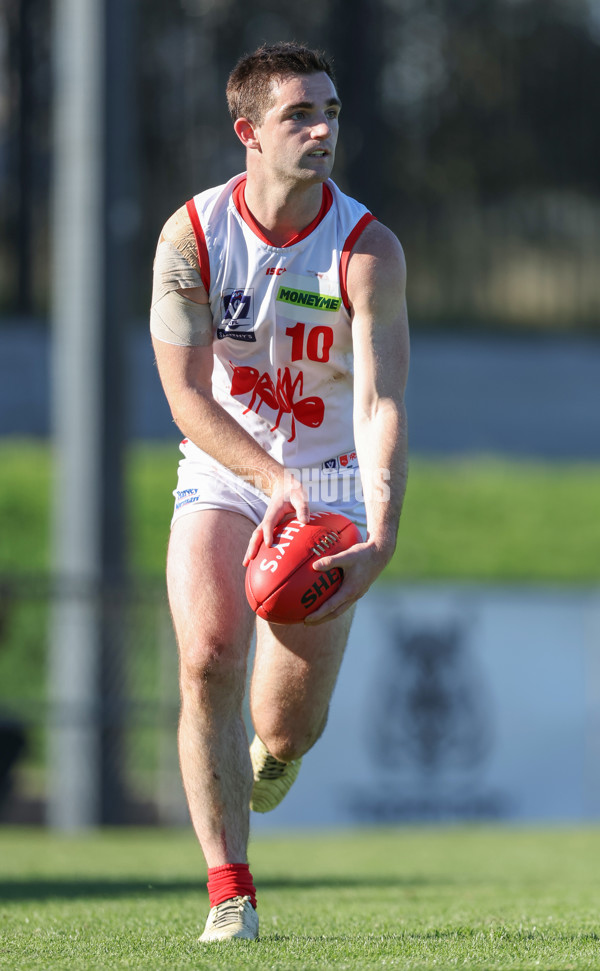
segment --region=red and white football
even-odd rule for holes
[[[357,526],[340,513],[314,512],[306,525],[291,516],[286,517],[275,529],[272,547],[262,544],[257,554],[248,564],[245,584],[248,601],[258,616],[276,624],[300,624],[307,615],[317,610],[339,587],[343,578],[343,572],[338,566],[323,572],[313,571],[312,564],[323,556],[339,553],[362,541],[362,536]]]

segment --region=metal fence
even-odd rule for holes
[[[89,734],[96,740],[96,757],[87,768],[96,780],[98,822],[117,824],[175,824],[187,821],[187,811],[179,774],[176,740],[178,707],[177,656],[163,582],[132,583],[125,592],[95,590],[76,583],[61,583],[44,576],[18,577],[0,578],[0,822],[23,823],[46,823],[52,813],[52,791],[61,775],[54,763],[57,756],[56,739],[63,735],[63,758],[69,755],[64,739]],[[87,705],[74,705],[60,699],[60,691],[53,690],[49,647],[53,613],[68,603],[97,610],[98,630],[110,637],[99,657],[97,698]],[[62,678],[68,683],[69,671]]]
[[[597,332],[600,321],[600,280],[597,269],[600,252],[600,208],[595,201],[575,193],[531,193],[506,196],[484,206],[459,197],[450,205],[430,214],[424,209],[419,219],[396,228],[407,252],[408,268],[408,294],[411,317],[422,322],[499,327],[503,329],[518,328],[543,332],[575,330]]]
[[[344,109],[334,178],[398,234],[408,255],[410,308],[413,322],[465,323],[598,330],[600,315],[598,210],[600,202],[598,110],[600,86],[597,5],[587,0],[469,2],[388,0],[308,0],[300,6],[259,1],[250,8],[239,0],[185,0],[172,4],[121,0],[110,41],[112,54],[134,22],[135,52],[127,54],[128,80],[118,99],[131,115],[123,129],[132,139],[128,189],[112,215],[122,233],[130,233],[130,295],[133,317],[147,312],[153,254],[161,224],[191,194],[221,182],[243,168],[244,156],[229,123],[224,94],[227,75],[237,57],[262,41],[296,37],[333,53]],[[0,17],[0,303],[3,314],[47,316],[50,299],[50,192],[56,161],[50,122],[56,111],[54,78],[59,52],[52,49],[51,5],[40,0],[8,0]]]

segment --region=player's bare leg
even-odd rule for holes
[[[181,715],[179,729],[179,751],[182,775],[193,825],[209,868],[246,861],[249,823],[248,804],[252,782],[247,736],[242,718],[242,702],[245,686],[247,658],[255,619],[244,596],[244,572],[241,563],[253,526],[246,517],[227,511],[195,511],[173,525],[169,549],[167,572],[170,603],[180,654]]]
[[[251,685],[251,712],[256,734],[251,750],[255,782],[252,795],[251,808],[261,812],[274,808],[286,794],[298,773],[300,759],[316,742],[325,728],[331,696],[337,679],[352,620],[353,608],[343,615],[322,626],[308,628],[303,625],[272,625],[258,618],[256,655]]]

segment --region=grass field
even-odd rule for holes
[[[597,513],[600,484],[600,464],[580,465],[522,462],[486,458],[445,461],[411,460],[408,488],[397,551],[385,574],[388,579],[574,583],[597,582],[600,578],[600,518]],[[50,518],[51,454],[46,443],[0,441],[0,574],[46,572],[50,565]],[[132,447],[128,456],[129,545],[131,569],[139,575],[161,577],[163,570],[178,452],[176,446],[143,444]]]
[[[8,969],[192,968],[211,969],[343,969],[408,968],[572,969],[600,967],[600,937],[598,869],[600,831],[457,828],[408,828],[258,840],[251,847],[251,863],[259,893],[261,941],[202,946],[196,943],[207,913],[204,868],[190,832],[117,831],[69,840],[38,831],[0,830],[0,967]]]

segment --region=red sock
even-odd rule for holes
[[[253,878],[248,864],[228,864],[222,866],[209,868],[207,886],[211,908],[226,900],[239,896],[249,896],[253,907],[257,908],[256,890],[253,884]]]

